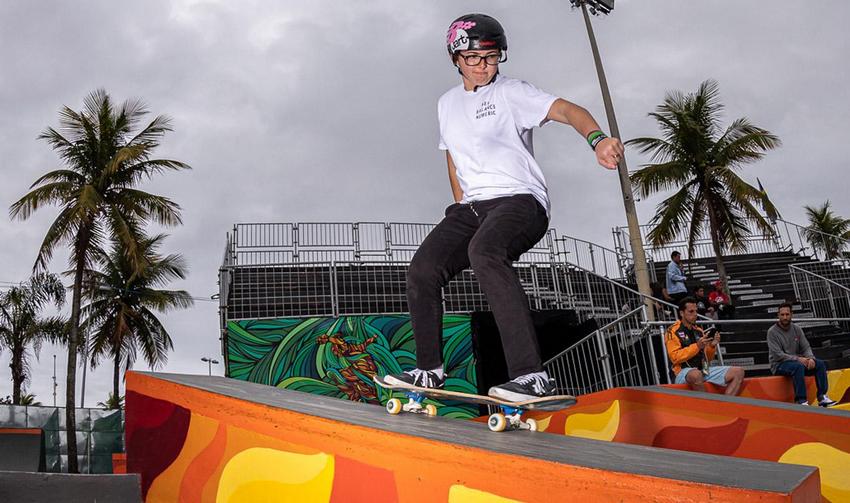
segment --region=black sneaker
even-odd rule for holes
[[[445,383],[445,373],[442,377],[436,372],[430,371],[426,371],[417,368],[397,374],[383,376],[383,379],[386,383],[397,386],[414,386],[424,388],[442,389]]]
[[[539,374],[526,374],[526,375],[518,377],[502,385],[491,387],[488,392],[489,396],[507,401],[517,402],[555,395],[556,387],[554,379],[550,378],[546,379]]]

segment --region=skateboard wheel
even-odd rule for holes
[[[389,414],[394,415],[399,414],[402,409],[402,404],[400,400],[396,398],[392,398],[386,402],[386,409]]]
[[[494,413],[489,417],[488,422],[488,426],[491,431],[498,432],[504,431],[506,427],[507,423],[506,419],[504,414],[498,413]]]
[[[427,404],[425,407],[425,412],[427,415],[432,417],[437,415],[437,409],[435,405],[431,404]]]
[[[530,418],[525,421],[527,428],[531,431],[538,431],[538,425],[537,421],[531,418]]]

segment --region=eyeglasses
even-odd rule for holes
[[[503,52],[498,53],[488,54],[484,56],[476,54],[467,54],[469,55],[458,54],[458,56],[464,59],[467,66],[476,66],[480,65],[482,60],[486,61],[487,64],[491,66],[507,61],[507,54]]]

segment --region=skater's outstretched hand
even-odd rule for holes
[[[623,159],[624,147],[621,141],[617,138],[608,137],[603,140],[596,146],[595,153],[599,164],[606,168],[611,170],[616,169],[619,162]]]

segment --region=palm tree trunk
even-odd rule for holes
[[[89,233],[86,226],[82,226],[77,235],[77,239],[74,282],[73,287],[71,313],[69,323],[68,358],[66,382],[66,421],[68,464],[68,473],[78,473],[75,408],[76,384],[77,350],[79,342],[79,329],[83,275],[85,264],[85,253],[89,243]]]
[[[731,303],[731,297],[729,296],[728,281],[725,265],[722,259],[722,251],[717,223],[717,218],[713,207],[709,201],[707,201],[711,239],[713,249],[715,253],[717,270],[725,294],[729,297]]]
[[[21,405],[22,384],[25,378],[23,371],[23,347],[15,346],[12,351],[10,367],[11,367],[13,384],[13,405]]]
[[[116,351],[114,358],[114,364],[113,387],[113,397],[117,404],[117,402],[119,395],[119,385],[120,363],[120,352]]]

